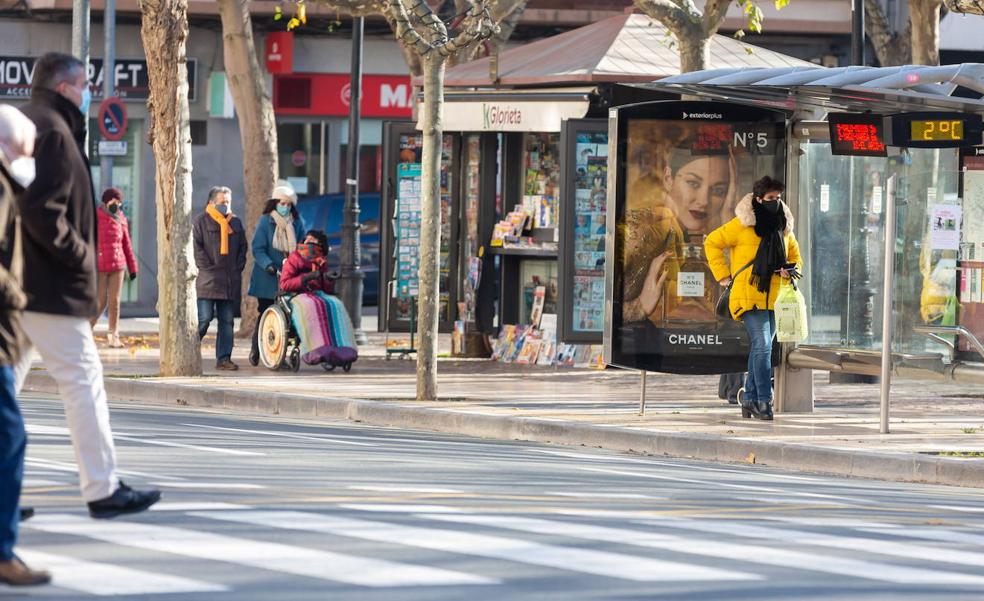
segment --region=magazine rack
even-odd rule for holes
[[[410,299],[410,325],[409,329],[410,337],[410,342],[409,347],[403,347],[389,348],[389,328],[387,328],[386,341],[386,360],[390,360],[392,355],[398,355],[400,359],[409,359],[411,355],[417,352],[415,345],[416,317],[416,298],[411,296]],[[393,303],[387,303],[387,309],[386,322],[389,323]],[[395,290],[396,280],[391,280],[388,285],[389,290]]]

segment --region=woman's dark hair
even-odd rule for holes
[[[278,205],[282,201],[277,198],[270,198],[266,203],[263,209],[262,214],[267,215],[274,211]],[[297,205],[291,204],[291,213],[292,217],[296,220],[300,220],[299,214],[295,206]]]
[[[769,176],[764,176],[753,184],[753,196],[760,199],[770,192],[776,192],[781,193],[785,192],[785,185],[780,181]]]
[[[306,238],[310,236],[316,239],[318,243],[322,248],[325,254],[328,254],[330,252],[331,248],[329,244],[328,238],[324,231],[320,230],[315,230],[313,229],[306,232],[305,237]]]

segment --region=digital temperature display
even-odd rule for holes
[[[865,156],[882,157],[887,156],[887,152],[884,133],[884,118],[880,115],[840,113],[832,113],[827,116],[830,129],[832,154],[837,155]]]
[[[961,119],[949,119],[947,120],[912,120],[910,123],[911,132],[910,134],[913,141],[964,141],[964,121]]]

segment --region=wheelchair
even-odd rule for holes
[[[301,364],[300,347],[300,339],[292,323],[290,301],[296,295],[281,293],[276,296],[274,304],[267,308],[260,317],[258,339],[260,363],[271,370],[289,369],[294,372],[298,372]]]
[[[299,371],[301,364],[300,338],[293,324],[291,305],[291,300],[298,294],[280,292],[272,305],[265,310],[261,316],[258,328],[258,341],[260,360],[262,365],[274,371],[285,369],[295,372]],[[330,372],[337,366],[329,363],[320,363],[323,369]],[[349,372],[353,364],[347,363],[342,366],[344,372]]]

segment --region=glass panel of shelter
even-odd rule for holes
[[[810,142],[801,144],[798,193],[800,200],[797,218],[806,270],[804,290],[809,295],[810,334],[804,345],[873,350],[881,349],[885,203],[893,175],[897,211],[896,224],[893,351],[904,353],[943,353],[948,347],[912,329],[921,324],[965,325],[978,330],[980,292],[970,289],[984,265],[984,228],[961,216],[984,215],[984,179],[961,183],[956,150],[908,149],[888,158],[833,156],[828,142]],[[971,277],[964,276],[966,292],[961,292],[961,270]],[[961,199],[961,188],[975,191]]]

